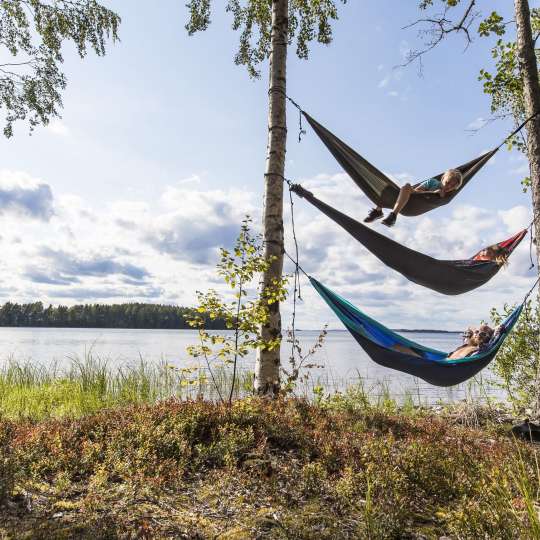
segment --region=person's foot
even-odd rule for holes
[[[365,223],[370,223],[374,221],[383,217],[383,211],[378,208],[375,208],[371,209],[368,215],[364,220]]]
[[[392,227],[395,223],[397,219],[397,215],[393,212],[390,212],[386,218],[381,223],[389,227]]]

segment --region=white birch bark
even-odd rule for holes
[[[275,257],[268,271],[262,276],[261,286],[262,290],[275,279],[280,279],[282,275],[284,244],[283,217],[283,180],[285,168],[286,140],[286,71],[288,28],[288,0],[272,0],[272,23],[269,88],[268,140],[265,175],[264,179],[265,185],[263,217],[263,233],[266,257]],[[255,391],[261,395],[274,395],[278,393],[280,382],[280,347],[273,350],[258,350],[255,371]],[[270,317],[268,323],[262,327],[262,336],[266,341],[281,336],[281,318],[279,302],[270,306]]]
[[[514,0],[516,25],[517,29],[517,51],[520,71],[523,83],[525,110],[525,116],[528,117],[540,110],[540,86],[537,61],[535,53],[535,46],[532,34],[529,5],[528,0]],[[530,168],[532,203],[535,221],[534,229],[536,238],[537,268],[540,273],[540,116],[538,116],[527,125],[527,151]]]

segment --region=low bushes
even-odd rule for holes
[[[539,484],[535,449],[503,437],[454,425],[431,414],[403,416],[371,408],[323,407],[294,399],[271,402],[247,398],[234,402],[231,409],[210,402],[166,402],[106,410],[78,419],[31,421],[0,421],[0,478],[5,520],[0,521],[0,534],[10,538],[58,537],[149,538],[315,538],[438,538],[444,534],[462,538],[539,538],[537,506]]]

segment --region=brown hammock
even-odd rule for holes
[[[400,187],[387,176],[327,129],[302,110],[302,113],[316,133],[338,162],[358,186],[376,206],[384,208],[393,208],[399,194]],[[431,193],[413,192],[408,202],[400,214],[407,216],[417,216],[451,202],[477,173],[498,150],[498,147],[464,164],[454,167],[462,172],[463,180],[461,186],[456,190],[443,197],[437,194]],[[431,177],[440,179],[443,173]]]

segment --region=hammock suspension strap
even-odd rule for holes
[[[533,114],[520,124],[511,134],[506,137],[503,141],[497,148],[498,149],[500,148],[509,140],[515,135],[521,131],[526,125],[527,124],[537,116],[540,114],[540,111],[537,111],[537,112]]]
[[[287,100],[289,100],[293,106],[297,108],[299,112],[299,127],[298,142],[300,143],[302,139],[302,136],[306,134],[306,130],[303,127],[302,121],[303,111],[299,105],[291,98],[288,96],[286,96]]]
[[[295,266],[293,289],[293,308],[291,318],[291,354],[290,359],[294,362],[296,350],[296,329],[295,325],[296,321],[296,316],[297,300],[302,301],[301,292],[300,272],[302,272],[308,277],[309,277],[301,267],[298,262],[299,258],[299,247],[295,229],[294,208],[294,203],[292,195],[292,186],[294,185],[291,180],[278,173],[265,173],[265,176],[277,176],[288,185],[291,217],[291,221],[293,240],[295,248],[295,258],[291,257],[284,249],[284,254],[292,261]],[[301,122],[301,114],[300,116],[300,124]]]
[[[523,304],[524,303],[526,302],[528,298],[539,283],[540,281],[540,277],[539,277],[527,293],[524,298]]]
[[[505,143],[515,135],[521,131],[529,122],[539,115],[540,115],[540,111],[537,111],[525,120],[511,133],[497,146],[497,150],[501,148]],[[304,112],[300,105],[297,102],[287,95],[286,96],[287,100],[295,107],[299,110],[300,122],[299,143],[301,140],[301,136],[307,132],[302,128],[302,115]]]
[[[295,325],[296,321],[296,316],[297,300],[302,300],[301,296],[300,273],[300,268],[298,263],[299,257],[299,248],[295,230],[294,209],[294,203],[291,188],[291,182],[285,179],[289,187],[289,192],[291,219],[292,231],[295,250],[295,266],[294,277],[293,300],[293,307],[291,325],[291,361],[294,363],[297,344],[296,341],[296,329]]]

